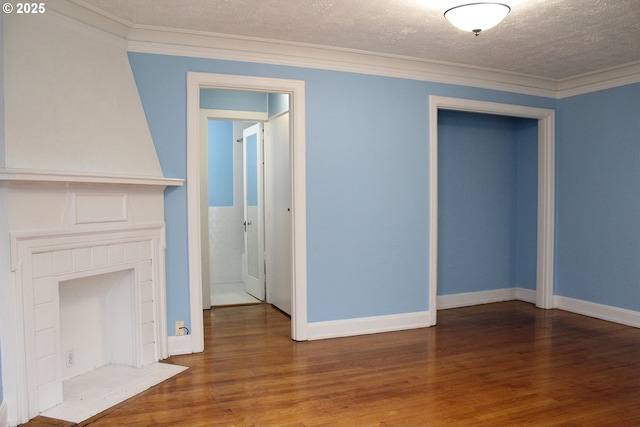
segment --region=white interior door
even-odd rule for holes
[[[243,131],[244,199],[244,245],[243,268],[243,279],[246,291],[261,301],[265,301],[264,256],[264,234],[263,181],[263,125],[259,123],[248,128]]]
[[[291,191],[290,142],[290,133],[289,112],[268,121],[265,126],[265,179],[266,209],[265,214],[266,230],[266,276],[267,301],[290,315],[292,311],[292,270]]]

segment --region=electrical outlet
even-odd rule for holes
[[[66,351],[64,357],[65,355],[65,364],[66,368],[72,368],[74,365],[75,360],[74,355],[74,350],[72,349],[67,351]]]
[[[176,321],[175,324],[175,336],[182,336],[185,334],[185,330],[184,328],[185,324],[184,321]]]

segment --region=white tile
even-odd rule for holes
[[[59,274],[71,272],[73,271],[73,265],[72,250],[63,250],[61,251],[56,251],[52,253],[52,266],[53,274]]]
[[[42,278],[33,279],[33,292],[34,304],[40,304],[48,302],[53,302],[55,294],[54,290],[57,288],[53,286],[53,281],[51,276],[41,277]]]
[[[152,321],[148,323],[142,325],[142,334],[141,341],[143,345],[150,343],[153,343],[155,340],[155,326]]]
[[[131,397],[128,393],[123,392],[119,391],[113,391],[103,397],[103,403],[106,405],[113,406]]]
[[[33,254],[32,259],[32,277],[37,278],[52,275],[52,265],[51,252],[47,252],[45,253],[37,254]]]
[[[149,303],[143,303],[141,306],[141,322],[144,324],[151,322],[154,318],[154,307],[152,302],[147,302]]]
[[[151,260],[144,260],[146,261],[141,261],[138,265],[139,269],[138,273],[139,277],[139,281],[147,281],[152,280],[153,275],[152,274],[152,264]]]
[[[243,217],[241,209],[226,207],[228,208],[210,208],[210,239],[209,244],[210,248],[211,276],[213,283],[227,282],[242,281],[241,264],[244,241],[244,234],[242,225]]]
[[[87,405],[80,407],[75,407],[71,408],[71,410],[63,420],[69,421],[77,423],[81,422],[97,414],[106,408],[100,410],[100,407],[91,405]]]
[[[126,262],[137,261],[139,256],[138,243],[136,242],[130,242],[132,243],[128,243],[124,244],[124,259]]]
[[[154,343],[153,342],[142,346],[142,359],[143,363],[151,363],[155,360],[157,360],[156,351]]]
[[[79,271],[89,269],[91,266],[91,248],[79,248],[73,250],[73,259],[74,271]]]
[[[86,383],[82,383],[70,385],[67,383],[71,380],[67,380],[63,382],[64,396],[64,402],[68,405],[78,405],[82,404],[82,400],[81,396],[82,392],[86,390],[88,386]]]
[[[101,384],[102,386],[92,387],[80,393],[79,398],[84,402],[89,402],[93,401],[100,400],[109,393],[112,391],[107,387],[106,388]]]
[[[152,245],[151,241],[143,241],[139,243],[139,256],[141,260],[148,260],[152,259]]]
[[[54,407],[56,405],[61,401],[63,396],[62,389],[59,382],[48,382],[47,384],[38,384],[38,399],[39,407],[50,408]]]
[[[72,422],[79,423],[179,373],[188,368],[182,366],[160,363],[154,363],[139,369],[118,365],[108,365],[70,379],[63,382],[64,396],[64,402],[49,410],[42,412],[41,415]]]
[[[242,304],[257,303],[261,302],[249,294],[244,289],[244,283],[240,282],[233,283],[217,283],[212,286],[211,291],[211,306],[218,306]]]
[[[138,378],[133,381],[129,382],[123,386],[115,390],[133,395],[138,394],[154,385],[152,382],[144,378]]]
[[[91,248],[92,260],[92,265],[94,268],[101,267],[109,265],[109,253],[108,246],[99,246]]]
[[[141,303],[152,302],[153,300],[153,281],[149,280],[140,283],[140,301]]]
[[[34,306],[34,331],[37,332],[52,328],[54,327],[54,303],[52,302],[38,305]]]
[[[51,356],[43,358],[37,360],[36,364],[37,368],[37,375],[38,381],[44,384],[45,383],[53,381],[56,379],[57,366],[58,360],[55,355],[51,355]]]
[[[56,342],[55,330],[46,330],[48,331],[38,332],[35,334],[36,354],[36,358],[41,358],[49,356],[55,354]]]
[[[124,244],[115,244],[108,247],[109,257],[109,261],[110,265],[121,264],[124,260]]]
[[[41,414],[51,418],[62,420],[73,421],[68,418],[73,417],[73,412],[75,408],[68,404],[62,403],[54,407],[41,413]]]

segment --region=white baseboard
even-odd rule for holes
[[[512,289],[514,289],[514,299],[534,304],[536,304],[536,291],[534,290],[523,288],[519,288],[517,287]]]
[[[560,296],[554,296],[554,307],[570,312],[626,325],[636,327],[640,327],[640,312],[601,304]]]
[[[5,401],[1,401],[3,402],[0,405],[0,427],[9,427],[8,416],[8,407]]]
[[[423,312],[419,312],[390,315],[331,321],[308,323],[308,340],[315,340],[369,334],[427,327],[430,325],[430,313],[427,311]]]
[[[427,327],[431,325],[431,316],[429,311],[331,321],[308,323],[308,340],[314,340],[370,334]],[[443,309],[514,300],[536,304],[536,291],[517,287],[485,291],[438,296],[436,301],[437,309]],[[559,296],[554,296],[554,307],[579,314],[636,327],[640,327],[640,312]],[[189,354],[193,352],[190,336],[169,336],[168,341],[168,350],[170,355]]]
[[[351,336],[393,331],[427,327],[431,325],[429,311],[412,313],[341,320],[335,321],[308,323],[308,339],[313,340]],[[438,296],[436,301],[437,309],[442,309],[514,300],[519,300],[532,303],[536,303],[536,292],[525,288],[506,288],[503,289]]]
[[[169,356],[186,354],[190,354],[194,352],[193,350],[192,341],[191,335],[185,335],[183,336],[168,336],[167,347],[168,352]]]
[[[504,288],[494,290],[462,293],[438,296],[436,301],[437,309],[445,309],[499,302],[513,300],[520,300],[535,303],[536,299],[536,292],[525,288]]]
[[[561,296],[553,296],[554,308],[556,308],[587,316],[635,327],[640,327],[640,312]],[[536,291],[523,288],[506,288],[496,290],[445,295],[437,297],[437,308],[442,309],[460,307],[504,301],[513,300],[518,300],[536,304]]]

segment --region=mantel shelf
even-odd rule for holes
[[[45,171],[12,169],[0,169],[0,182],[51,182],[74,183],[108,184],[117,185],[133,185],[156,186],[168,187],[169,186],[181,186],[185,183],[183,179],[148,176],[139,176],[108,174],[58,171]]]

